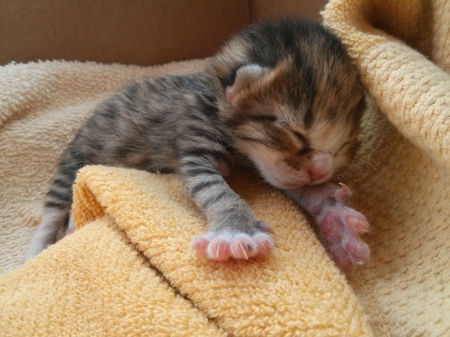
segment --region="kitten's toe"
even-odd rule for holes
[[[202,256],[211,260],[220,261],[228,260],[228,258],[241,259],[247,260],[257,255],[266,255],[270,253],[274,246],[274,241],[267,233],[260,231],[256,231],[252,236],[244,233],[233,233],[225,232],[217,233],[211,232],[195,238],[192,243],[192,247],[198,255]]]
[[[244,259],[248,260],[250,258],[254,256],[258,253],[256,242],[248,235],[243,233],[235,236],[232,240],[230,245],[231,251],[233,258],[238,259]]]
[[[67,230],[65,231],[64,235],[67,236],[73,234],[74,231],[75,233],[76,228],[76,224],[75,224],[72,213],[70,213],[69,221]]]
[[[350,188],[346,185],[342,183],[340,183],[340,185],[341,187],[336,189],[332,194],[331,196],[335,201],[340,202],[344,202],[350,199],[352,195],[352,192]]]
[[[351,271],[355,265],[361,265],[367,263],[369,259],[370,255],[370,251],[368,245],[362,241],[358,237],[358,239],[342,244],[342,242],[334,242],[331,240],[324,240],[323,243],[327,251],[331,258],[339,268],[343,271],[347,273]]]
[[[345,223],[354,230],[358,233],[367,233],[369,230],[369,224],[366,218],[361,214],[355,211],[354,210],[354,214],[350,214],[345,217]]]
[[[370,250],[368,245],[364,242],[356,235],[349,237],[347,242],[344,245],[345,249],[348,253],[353,263],[358,265],[367,263],[369,259],[370,255]]]
[[[232,256],[237,259],[248,259],[257,255],[265,255],[269,254],[272,250],[274,246],[274,241],[271,236],[263,232],[256,232],[251,236],[244,234],[239,234],[235,236],[232,240],[230,245]]]
[[[231,253],[230,244],[226,239],[219,237],[220,238],[213,239],[210,243],[207,249],[207,254],[208,258],[214,260],[218,261],[222,261],[226,260],[230,257]]]
[[[66,236],[73,234],[75,231],[75,229],[73,229],[69,228],[65,233],[65,237]]]
[[[220,261],[226,260],[231,256],[230,243],[229,239],[225,237],[221,236],[214,235],[214,233],[208,233],[193,239],[191,247],[195,250],[198,255],[202,256],[211,260]]]
[[[341,270],[346,273],[350,272],[353,268],[354,264],[349,254],[345,249],[340,243],[333,244],[330,242],[325,242],[323,243],[330,257]]]
[[[275,245],[273,238],[269,235],[265,233],[258,233],[254,235],[253,236],[253,240],[255,241],[258,252],[258,254],[262,255],[266,255],[270,253],[274,247]]]
[[[200,236],[199,236],[193,239],[191,246],[191,248],[195,250],[195,251],[198,255],[207,257],[207,251],[210,240],[204,235]]]

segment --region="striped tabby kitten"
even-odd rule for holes
[[[204,72],[186,76],[170,76],[137,80],[96,108],[92,116],[81,129],[63,157],[54,182],[46,197],[45,212],[31,243],[27,257],[32,258],[54,242],[59,229],[68,219],[72,201],[72,185],[79,169],[89,163],[134,168],[155,172],[176,172],[182,175],[186,193],[208,219],[209,231],[192,242],[197,253],[212,260],[245,259],[270,252],[274,246],[269,224],[255,219],[250,208],[227,184],[223,178],[236,161],[251,163],[268,183],[284,191],[314,215],[321,229],[322,241],[331,256],[342,269],[349,270],[354,263],[365,263],[369,258],[369,248],[357,235],[368,230],[368,223],[364,216],[344,205],[352,192],[345,186],[338,187],[324,183],[353,157],[357,149],[357,137],[365,102],[363,90],[356,71],[339,40],[319,24],[293,19],[251,26],[229,41],[215,57]],[[75,225],[69,219],[69,231]]]

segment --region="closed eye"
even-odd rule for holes
[[[296,153],[300,156],[301,156],[305,155],[311,151],[311,149],[309,146],[305,136],[304,137],[301,133],[294,131],[292,131],[295,136],[302,145],[304,147],[299,151]]]
[[[340,151],[345,147],[351,143],[350,141],[346,142],[345,142],[338,151],[339,152]]]
[[[354,142],[352,141],[348,141],[346,142],[336,151],[335,156],[336,156],[340,153],[350,145]]]
[[[306,147],[309,147],[307,146],[308,144],[306,138],[301,134],[299,132],[293,131],[294,134],[299,141]]]
[[[253,121],[260,122],[270,122],[272,123],[276,121],[278,119],[274,116],[268,115],[249,115],[248,118]]]
[[[296,153],[301,156],[305,155],[311,151],[312,150],[307,147],[304,147],[303,149]]]
[[[249,136],[245,136],[237,135],[236,137],[241,140],[244,141],[250,142],[257,143],[267,146],[273,146],[273,144],[271,141],[267,139],[263,139]]]

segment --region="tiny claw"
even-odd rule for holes
[[[339,182],[338,184],[342,187],[345,188],[350,189],[347,184]]]
[[[364,232],[368,232],[369,224],[367,222],[359,220],[358,223],[364,230]]]
[[[331,195],[334,200],[338,202],[344,202],[351,198],[352,194],[352,192],[350,188],[345,184],[341,183],[338,184],[342,187],[337,189],[331,194]]]
[[[369,230],[369,226],[368,222],[360,219],[358,219],[358,217],[351,215],[346,217],[346,221],[349,226],[355,230],[360,233],[367,233]]]
[[[248,256],[244,248],[240,243],[239,246],[246,259],[247,260],[248,260]]]

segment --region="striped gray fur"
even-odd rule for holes
[[[246,258],[271,249],[273,242],[266,232],[270,230],[267,224],[255,219],[249,206],[228,186],[223,177],[235,164],[233,159],[240,158],[252,164],[270,184],[282,189],[323,182],[353,157],[357,147],[356,137],[364,104],[364,96],[356,71],[339,40],[319,24],[293,19],[251,26],[229,41],[215,57],[204,72],[185,76],[169,76],[136,80],[97,107],[88,121],[81,129],[63,157],[53,184],[46,197],[45,214],[30,247],[28,258],[37,254],[54,241],[57,232],[69,215],[72,199],[72,184],[79,169],[86,165],[95,164],[141,169],[152,172],[177,172],[183,177],[185,191],[207,218],[210,231],[193,244],[199,252],[210,258],[223,259],[227,257]],[[317,165],[323,162],[330,168],[322,169]]]

